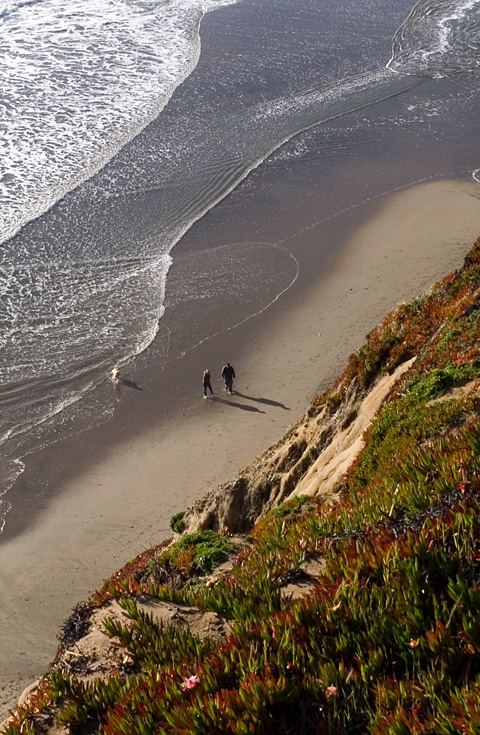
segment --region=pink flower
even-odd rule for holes
[[[327,687],[325,691],[326,691],[327,696],[332,696],[336,694],[337,692],[337,687],[333,685],[329,685],[331,686]]]
[[[193,689],[196,685],[200,683],[200,678],[196,675],[192,675],[183,682],[182,681],[181,687],[184,691],[187,690]]]
[[[216,577],[212,577],[206,582],[206,586],[209,587],[216,585],[217,579]]]

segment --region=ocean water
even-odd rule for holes
[[[429,126],[459,100],[475,106],[480,74],[480,0],[386,0],[337,0],[192,0],[111,0],[100,5],[91,0],[73,6],[63,0],[0,1],[0,372],[0,467],[4,492],[22,470],[24,455],[33,448],[46,421],[57,420],[60,427],[67,407],[82,412],[82,399],[104,380],[113,365],[127,365],[153,341],[162,317],[172,248],[189,228],[270,156],[298,156],[310,130],[339,119],[345,122],[345,136],[353,140],[349,124],[361,113],[364,127],[378,104],[395,97],[406,97],[404,116],[387,124]],[[195,77],[201,53],[201,23],[217,15],[222,36],[220,54]],[[242,18],[255,17],[255,39],[250,46],[236,10],[241,7]],[[446,98],[435,93],[434,83],[444,78],[454,82]],[[414,95],[422,87],[422,106]]]

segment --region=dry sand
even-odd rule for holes
[[[467,251],[480,233],[480,185],[474,182],[444,181],[408,188],[386,199],[350,237],[326,277],[307,289],[290,289],[273,309],[229,332],[198,347],[187,359],[200,366],[199,379],[209,355],[223,353],[228,344],[238,376],[232,398],[221,391],[220,379],[213,381],[218,400],[202,400],[199,385],[189,389],[177,415],[143,430],[134,409],[136,397],[130,398],[131,424],[118,431],[114,442],[105,441],[112,429],[109,424],[90,435],[63,441],[34,466],[39,498],[46,497],[52,464],[66,465],[69,451],[74,465],[76,453],[91,447],[91,460],[81,453],[83,470],[60,473],[55,494],[37,508],[26,527],[5,538],[0,546],[0,647],[2,663],[0,673],[0,720],[25,686],[44,671],[55,652],[57,631],[73,606],[98,587],[102,580],[130,557],[169,536],[169,518],[213,486],[228,479],[271,443],[276,441],[306,407],[311,396],[340,373],[349,354],[363,343],[365,335],[398,301],[412,299],[440,277],[460,266]],[[305,236],[299,230],[282,244],[287,250]],[[137,400],[155,400],[155,395],[146,398],[140,393]],[[101,453],[96,451],[104,436],[105,446]],[[313,224],[308,236],[316,236]]]

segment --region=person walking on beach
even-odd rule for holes
[[[225,389],[231,394],[233,393],[233,380],[235,377],[235,372],[233,366],[232,367],[228,361],[223,368],[221,374],[224,380],[225,385]]]
[[[206,369],[203,374],[203,383],[204,397],[207,398],[207,389],[209,389],[212,396],[213,396],[213,390],[211,384],[211,377],[209,369]]]

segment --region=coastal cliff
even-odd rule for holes
[[[332,389],[317,397],[285,437],[232,479],[171,520],[175,537],[137,557],[111,577],[89,602],[79,604],[63,627],[61,644],[49,673],[32,687],[3,729],[8,734],[43,732],[174,733],[453,733],[475,732],[480,716],[480,637],[478,633],[480,533],[480,429],[480,239],[467,256],[464,266],[411,303],[399,305],[369,336]]]

